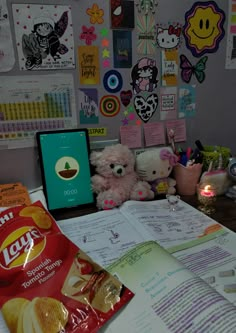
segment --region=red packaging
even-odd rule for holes
[[[8,209],[0,214],[0,307],[4,318],[11,333],[59,333],[95,332],[123,306],[132,298],[134,294],[109,273],[93,261],[61,232],[52,216],[45,210],[40,201],[26,207],[16,207]]]

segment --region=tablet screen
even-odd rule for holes
[[[87,129],[79,129],[75,130],[66,130],[37,132],[36,135],[39,151],[39,155],[43,181],[43,185],[49,211],[54,210],[90,204],[94,203],[94,196],[91,187],[91,169],[89,161],[89,155],[90,153],[88,135]]]

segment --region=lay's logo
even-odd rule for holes
[[[38,257],[43,250],[46,244],[46,240],[44,236],[40,233],[38,229],[34,227],[25,226],[16,230],[9,235],[2,244],[0,248],[0,264],[3,268],[8,269],[15,267],[20,266]]]

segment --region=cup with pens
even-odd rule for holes
[[[179,160],[177,164],[173,169],[173,175],[176,181],[176,185],[177,193],[181,195],[194,195],[197,189],[197,185],[202,172],[202,155],[199,149],[192,150],[191,148],[187,148],[185,152],[181,150],[177,153]]]

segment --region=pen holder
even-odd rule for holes
[[[186,166],[186,167],[179,163],[177,163],[177,164],[173,169],[173,174],[176,181],[176,185],[177,193],[181,195],[194,195],[196,192],[196,187],[198,183],[202,170],[202,164],[198,163],[190,166]]]

